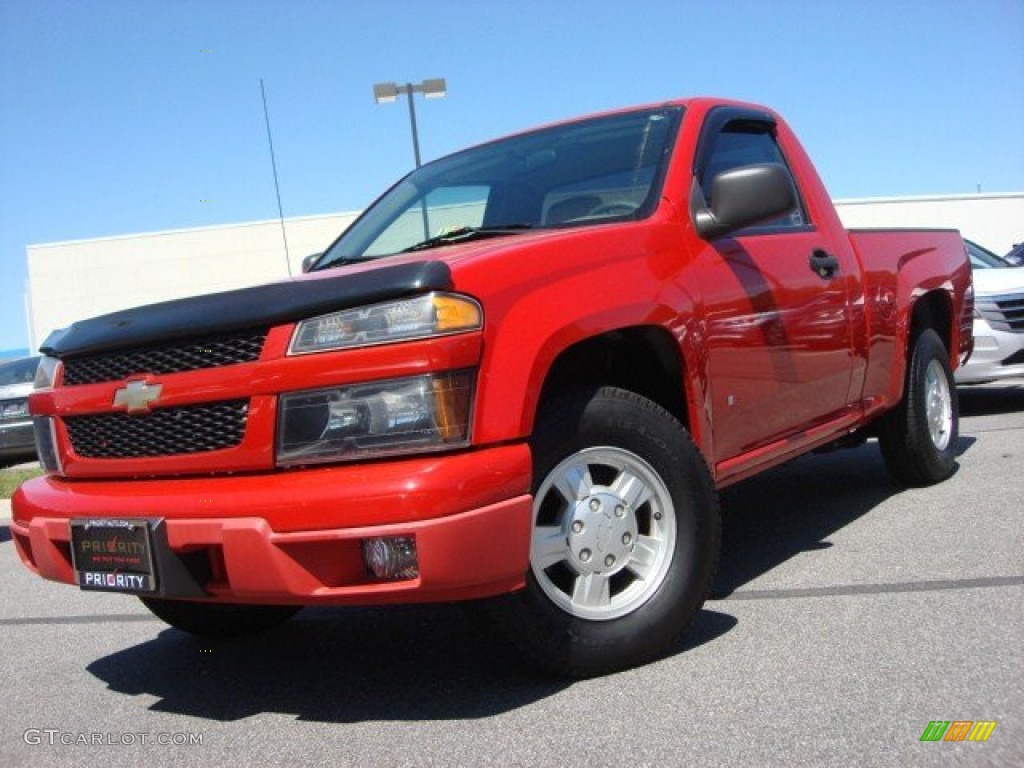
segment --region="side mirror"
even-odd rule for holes
[[[706,208],[703,204],[691,205],[694,224],[700,236],[706,239],[712,239],[734,231],[776,218],[793,211],[797,206],[797,196],[793,179],[786,168],[778,164],[760,164],[739,167],[728,170],[714,176],[711,183],[711,208]],[[695,180],[694,195],[703,203]]]
[[[323,255],[322,252],[308,255],[302,261],[301,267],[302,273],[308,273],[320,258]]]

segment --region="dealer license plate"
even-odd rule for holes
[[[89,519],[71,521],[72,559],[78,582],[81,589],[126,592],[153,592],[157,587],[153,564],[151,534],[151,521],[140,519]]]

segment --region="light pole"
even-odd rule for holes
[[[444,78],[436,78],[434,79],[427,79],[417,84],[406,83],[405,85],[398,85],[394,82],[378,83],[374,85],[374,96],[376,103],[383,103],[394,102],[399,94],[407,94],[415,162],[417,169],[421,164],[417,126],[415,113],[413,93],[422,93],[425,98],[441,98],[446,96],[446,82]]]
[[[417,92],[422,93],[425,98],[443,98],[446,94],[446,82],[444,78],[425,79],[419,84],[408,83],[401,85],[391,82],[380,83],[374,84],[374,96],[376,103],[383,103],[394,102],[399,94],[407,94],[413,144],[415,164],[417,169],[421,166],[421,162],[413,95]],[[430,235],[429,219],[426,200],[424,197],[420,203],[423,227],[424,239],[429,239]]]

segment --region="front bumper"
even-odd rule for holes
[[[967,364],[957,369],[955,373],[955,381],[959,384],[975,384],[1011,378],[1024,378],[1024,333],[1013,332],[995,329],[983,318],[975,318],[973,327],[974,343],[974,350]]]
[[[33,459],[36,454],[33,426],[30,419],[24,421],[12,422],[0,421],[0,458],[6,459],[13,458]]]
[[[145,518],[163,520],[158,557],[171,558],[197,579],[204,599],[238,603],[291,604],[358,604],[460,600],[499,594],[523,587],[528,562],[532,509],[529,448],[522,444],[442,456],[291,471],[252,476],[91,482],[41,478],[23,484],[12,500],[11,532],[19,555],[27,567],[47,579],[76,584],[70,550],[70,520],[80,518]],[[362,562],[362,540],[380,536],[409,536],[415,538],[420,574],[411,580],[385,581],[372,578]],[[161,584],[159,596],[175,598],[195,595],[172,581]]]

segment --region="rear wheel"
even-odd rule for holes
[[[302,606],[273,606],[193,602],[158,598],[140,597],[141,601],[153,614],[175,628],[200,637],[232,637],[253,634],[281,625],[301,610]]]
[[[911,485],[931,485],[947,478],[954,473],[959,415],[957,394],[947,351],[938,334],[930,328],[917,334],[911,348],[903,401],[883,418],[879,426],[879,443],[889,471],[897,478]]]
[[[675,645],[708,594],[718,557],[720,528],[717,499],[706,464],[682,426],[661,407],[633,393],[609,387],[569,398],[540,416],[532,445],[534,456],[534,519],[527,586],[523,591],[491,600],[484,608],[494,624],[527,654],[559,673],[577,676],[600,674],[651,661]]]

